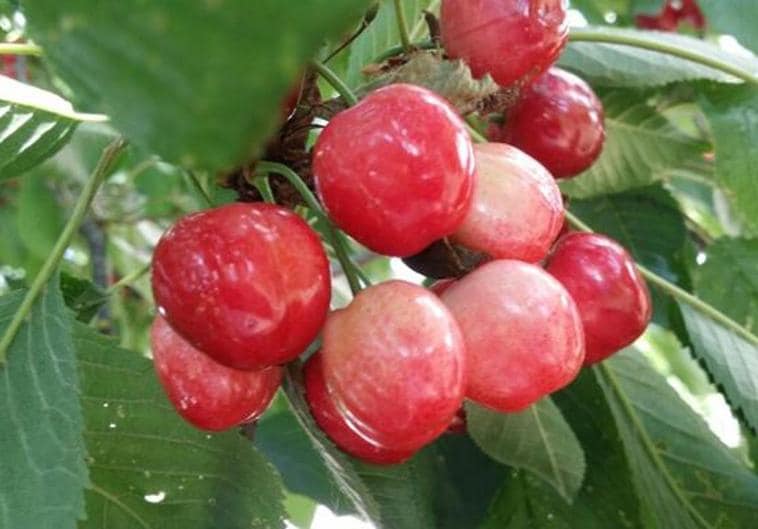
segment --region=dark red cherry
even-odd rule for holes
[[[457,320],[464,337],[467,353],[467,384],[466,397],[481,404],[502,412],[515,412],[523,409],[545,396],[566,386],[577,376],[584,359],[584,341],[582,324],[577,307],[565,287],[539,267],[523,262],[511,260],[496,260],[485,264],[450,286],[442,295],[442,299]]]
[[[236,203],[184,217],[165,233],[155,250],[153,262],[153,291],[160,312],[184,338],[219,362],[238,369],[257,369],[290,361],[304,351],[320,330],[326,317],[330,300],[330,275],[329,264],[318,236],[301,218],[289,210],[273,205]]]
[[[462,404],[465,382],[465,349],[458,326],[451,314],[435,294],[419,286],[401,281],[390,281],[369,288],[359,293],[347,308],[331,313],[324,328],[322,349],[324,378],[337,407],[355,431],[378,446],[395,451],[414,451],[433,440],[445,431]]]
[[[604,114],[603,105],[589,85],[577,76],[558,68],[552,68],[523,91],[520,100],[508,111],[505,124],[500,127],[490,128],[490,139],[508,143],[522,150],[537,160],[551,172],[555,178],[567,178],[577,175],[590,167],[600,155],[605,139]]]
[[[644,331],[650,321],[652,308],[649,291],[632,258],[625,249],[613,240],[601,235],[575,232],[567,235],[559,241],[547,263],[547,270],[563,284],[575,300],[581,316],[586,338],[586,364],[593,364],[606,358],[635,341]]]
[[[337,225],[360,242],[378,253],[403,257],[418,253],[435,241],[453,232],[459,225],[470,204],[475,165],[470,138],[462,120],[446,102],[429,90],[412,85],[396,84],[373,92],[355,106],[336,115],[318,138],[313,155],[313,167],[317,189],[325,208]]]
[[[193,347],[173,330],[162,317],[156,316],[151,331],[151,341],[154,364],[160,382],[173,406],[184,419],[198,428],[211,431],[221,431],[257,419],[268,407],[281,381],[281,367],[270,367],[257,371],[242,371],[223,366]]]
[[[447,54],[453,58],[462,59],[470,66],[474,75],[480,77],[489,73],[496,82],[506,87],[517,83],[525,84],[551,66],[557,59],[568,37],[567,0],[443,0],[441,8],[441,25],[442,41]]]
[[[364,461],[375,464],[385,465],[402,463],[413,455],[413,451],[395,451],[382,448],[368,441],[351,429],[348,423],[337,408],[327,390],[323,376],[321,354],[319,351],[307,361],[304,368],[304,380],[307,400],[312,414],[316,422],[321,429],[340,449],[349,454]]]
[[[502,143],[485,143],[475,145],[478,172],[471,206],[462,223],[452,237],[453,241],[470,249],[493,257],[537,262],[546,256],[563,223],[565,211],[560,191],[554,179],[546,169],[535,160],[518,149]]]

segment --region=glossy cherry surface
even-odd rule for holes
[[[330,275],[329,264],[318,236],[302,219],[289,210],[272,205],[238,203],[190,215],[181,219],[164,234],[155,251],[153,262],[153,291],[160,312],[185,339],[223,364],[240,369],[254,369],[286,362],[298,356],[317,335],[325,320],[330,300]]]
[[[592,364],[602,360],[635,341],[645,331],[652,314],[651,298],[645,282],[638,271],[632,258],[625,249],[613,240],[601,235],[585,233],[570,233],[559,241],[547,264],[547,270],[563,284],[577,303],[583,324],[586,338],[586,364]]]
[[[444,432],[461,405],[465,386],[465,349],[458,325],[438,297],[427,289],[402,281],[390,281],[369,288],[359,293],[349,306],[330,315],[324,328],[322,345],[324,378],[336,405],[355,431],[378,446],[399,451],[417,450]]]
[[[280,367],[269,367],[259,371],[245,371],[233,369],[220,364],[193,347],[173,330],[162,317],[156,316],[151,331],[151,341],[154,364],[159,380],[173,406],[183,418],[198,428],[211,431],[222,431],[256,419],[267,409],[280,383],[282,374]]]
[[[307,400],[312,414],[316,422],[323,432],[343,451],[366,462],[383,465],[402,463],[413,455],[413,451],[394,451],[379,447],[369,442],[352,430],[346,420],[337,408],[328,392],[323,376],[321,352],[310,357],[304,368],[304,381]]]
[[[480,77],[489,73],[499,85],[508,86],[517,83],[525,84],[544,71],[556,61],[568,37],[567,0],[443,0],[441,10],[441,31],[444,48],[451,57],[464,60],[471,68],[474,75]]]
[[[396,84],[373,92],[355,106],[335,116],[321,134],[314,149],[313,166],[317,188],[322,201],[330,216],[342,229],[372,250],[385,255],[408,256],[420,251],[435,241],[453,232],[460,223],[470,204],[475,165],[470,138],[462,120],[443,99],[426,89],[410,85]]]
[[[508,143],[522,150],[537,160],[548,169],[555,178],[567,178],[577,175],[590,167],[600,155],[605,139],[604,114],[602,103],[588,84],[575,75],[558,68],[552,68],[523,91],[520,99],[508,112],[505,124],[500,127],[491,127],[489,134],[491,139]]]
[[[484,253],[494,258],[505,258],[536,262],[544,258],[562,226],[565,214],[560,190],[551,174],[535,160],[514,147],[504,144],[489,143],[476,145],[475,149],[478,171],[472,204],[462,224],[454,234],[452,240],[470,249]]]
[[[578,374],[584,359],[584,341],[581,321],[577,307],[565,287],[539,267],[524,262],[509,260],[496,260],[482,266],[454,284],[443,293],[442,299],[454,315],[464,336],[467,352],[467,384],[466,397],[498,411],[511,412],[521,410],[548,394],[558,390],[570,383]]]

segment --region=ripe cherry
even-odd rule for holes
[[[377,446],[396,451],[414,451],[443,433],[462,404],[465,382],[465,349],[458,325],[438,297],[427,289],[402,281],[390,281],[369,288],[359,293],[348,307],[330,314],[324,329],[322,349],[324,377],[334,402],[350,424],[352,429]]]
[[[286,362],[298,356],[317,335],[326,317],[330,300],[330,277],[329,264],[318,236],[303,220],[291,211],[274,205],[237,203],[190,215],[179,220],[163,237],[155,250],[153,262],[153,290],[160,312],[184,338],[219,362],[238,369],[254,369]]]
[[[469,206],[475,166],[470,138],[462,120],[446,102],[429,90],[411,85],[397,84],[373,92],[355,106],[335,116],[319,137],[314,150],[313,167],[318,192],[330,216],[342,229],[372,250],[387,255],[408,256],[420,251],[435,241],[453,232],[460,223]]]
[[[584,359],[584,341],[581,320],[577,307],[565,287],[539,267],[523,262],[511,260],[496,260],[482,266],[448,288],[442,295],[443,302],[448,306],[458,322],[465,341],[467,353],[467,398],[496,410],[506,412],[518,411],[570,383],[577,375]]]
[[[602,360],[635,341],[644,331],[651,318],[652,308],[649,291],[632,258],[625,249],[613,240],[601,235],[575,232],[563,237],[558,243],[547,264],[547,270],[563,284],[577,303],[584,327],[586,342],[586,364],[592,364]]]
[[[498,84],[508,86],[518,83],[525,84],[544,71],[556,61],[568,37],[567,0],[443,0],[441,10],[441,34],[444,47],[449,56],[466,61],[477,78],[489,73]]]
[[[560,190],[551,174],[535,160],[514,147],[504,144],[489,143],[476,145],[475,149],[478,171],[472,204],[461,225],[452,237],[453,241],[473,250],[485,253],[494,258],[504,258],[535,262],[545,257],[562,226],[565,214]]]
[[[413,451],[395,451],[382,448],[370,443],[351,429],[348,423],[339,411],[333,401],[324,382],[321,353],[319,351],[307,361],[304,368],[304,380],[307,400],[312,414],[316,422],[323,432],[342,450],[352,456],[371,463],[383,465],[402,463],[413,455]]]
[[[601,153],[605,138],[603,105],[588,84],[578,77],[558,68],[552,68],[522,92],[521,98],[507,113],[505,125],[490,127],[490,139],[508,143],[522,150],[537,160],[549,170],[555,178],[565,178],[574,176],[589,168]]]
[[[162,317],[156,316],[151,331],[151,340],[154,364],[159,379],[169,399],[179,414],[186,420],[198,428],[213,431],[222,431],[256,419],[266,410],[279,386],[282,374],[280,367],[268,367],[258,371],[242,371],[223,366],[192,346],[174,331]]]

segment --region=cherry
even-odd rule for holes
[[[2,74],[9,77],[13,78],[17,78],[18,74],[17,70],[18,60],[17,56],[13,55],[2,55]]]
[[[256,419],[267,409],[280,383],[282,374],[280,367],[268,367],[258,371],[245,371],[229,368],[214,361],[204,353],[196,349],[175,332],[162,317],[156,316],[151,329],[151,340],[154,364],[159,379],[171,403],[183,418],[198,428],[213,431],[222,431]]]
[[[395,451],[412,451],[418,449],[444,432],[462,404],[465,382],[465,349],[458,325],[438,297],[427,289],[402,281],[390,281],[369,288],[359,293],[348,307],[330,314],[324,327],[322,348],[324,377],[335,403],[354,431],[376,446]]]
[[[153,266],[153,290],[160,312],[185,339],[220,363],[239,369],[254,369],[286,362],[298,356],[317,335],[325,320],[330,300],[330,275],[329,264],[318,236],[303,220],[291,211],[274,205],[237,203],[187,216],[179,220],[161,239],[154,253]]]
[[[379,253],[404,257],[417,253],[435,241],[453,232],[460,223],[469,206],[475,166],[470,138],[462,120],[444,100],[429,90],[411,85],[395,84],[373,92],[355,106],[335,116],[319,137],[314,150],[313,165],[317,190],[330,216],[342,229],[369,248]]]
[[[475,145],[478,172],[472,205],[461,225],[452,237],[453,241],[473,250],[485,253],[494,258],[505,258],[536,262],[544,258],[560,230],[564,219],[564,208],[560,191],[552,176],[535,160],[514,147],[504,144],[489,143]]]
[[[489,73],[498,84],[508,86],[518,83],[525,84],[544,71],[556,61],[568,38],[567,0],[443,0],[441,10],[441,35],[444,48],[450,57],[464,60],[470,67],[475,76],[480,77]]]
[[[661,11],[658,15],[653,15],[641,14],[636,16],[635,23],[638,28],[659,30],[672,32],[677,30],[682,21],[687,23],[692,26],[695,30],[702,31],[706,28],[706,19],[696,0],[667,0],[664,5]]]
[[[467,417],[466,413],[465,408],[461,407],[458,411],[456,415],[453,419],[446,432],[450,434],[462,435],[467,433]]]
[[[575,75],[554,67],[537,79],[523,91],[520,100],[508,111],[505,124],[501,127],[490,127],[490,139],[511,144],[533,157],[546,167],[555,178],[565,178],[574,176],[589,168],[601,153],[605,138],[604,113],[602,103],[587,83]]]
[[[304,380],[307,400],[312,414],[316,422],[323,432],[342,450],[352,456],[371,463],[383,465],[402,463],[413,455],[413,451],[395,451],[382,448],[370,443],[351,429],[349,424],[337,408],[328,392],[323,376],[321,352],[317,352],[307,361],[304,367]]]
[[[496,260],[482,266],[448,288],[442,295],[442,299],[456,318],[463,334],[467,352],[467,398],[499,411],[514,412],[525,408],[546,395],[564,387],[576,377],[584,359],[584,338],[579,312],[570,295],[560,283],[537,266],[515,260]]]
[[[635,341],[644,331],[651,318],[652,308],[650,294],[644,281],[627,251],[616,242],[602,235],[575,232],[567,235],[559,241],[547,263],[547,271],[555,277],[565,286],[576,302],[582,319],[586,340],[586,355],[585,364],[592,364],[602,360]]]

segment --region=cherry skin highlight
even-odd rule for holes
[[[466,61],[476,78],[489,74],[500,85],[526,84],[553,64],[557,59],[568,38],[567,0],[443,0],[441,8],[441,38],[448,56]]]
[[[651,319],[652,305],[649,291],[632,258],[625,249],[613,240],[601,235],[575,232],[567,235],[559,241],[547,263],[547,271],[559,280],[573,297],[579,309],[586,337],[586,365],[593,364],[601,361],[635,341],[644,331]]]
[[[324,328],[322,345],[324,378],[335,403],[354,431],[380,447],[396,451],[414,451],[433,440],[446,430],[462,403],[465,386],[465,349],[458,325],[438,297],[427,289],[402,281],[389,281],[360,292],[349,306],[330,315]]]
[[[337,408],[328,392],[323,375],[321,353],[317,352],[307,361],[304,367],[304,381],[307,400],[312,414],[318,426],[340,449],[354,457],[373,464],[384,465],[399,464],[413,456],[413,451],[395,451],[382,448],[370,443],[351,429],[348,423]]]
[[[321,134],[314,148],[313,167],[317,190],[328,213],[338,226],[364,245],[378,253],[403,257],[415,254],[456,229],[469,207],[475,167],[471,141],[463,121],[445,101],[429,90],[412,85],[396,84],[373,92],[355,106],[335,116]]]
[[[452,237],[453,241],[473,250],[484,253],[493,258],[515,259],[531,262],[537,262],[545,257],[561,228],[565,213],[560,191],[552,175],[535,160],[514,147],[504,144],[488,143],[475,145],[478,174],[475,185],[472,205],[462,223]]]
[[[467,398],[498,411],[515,412],[523,409],[545,396],[566,386],[577,376],[584,359],[584,340],[581,320],[577,307],[565,287],[539,267],[523,262],[511,260],[496,260],[482,266],[448,288],[442,295],[443,302],[448,306],[458,322],[465,341],[467,353]]]
[[[605,139],[604,112],[602,104],[589,85],[577,76],[558,68],[552,68],[523,91],[520,100],[508,111],[505,125],[491,127],[489,134],[491,139],[508,143],[522,150],[537,160],[548,169],[555,178],[567,178],[577,175],[590,167],[600,155]]]
[[[284,363],[298,356],[317,335],[325,320],[329,306],[331,285],[329,264],[318,236],[302,219],[289,210],[274,205],[237,203],[190,215],[179,220],[161,239],[154,253],[153,266],[153,290],[159,310],[175,330],[194,346],[221,363],[237,369],[255,369]]]
[[[200,429],[212,431],[222,431],[256,419],[267,409],[281,381],[282,374],[280,367],[268,367],[258,371],[242,371],[223,366],[192,346],[174,331],[162,317],[156,316],[151,329],[151,340],[154,364],[159,380],[176,411],[187,421]]]

